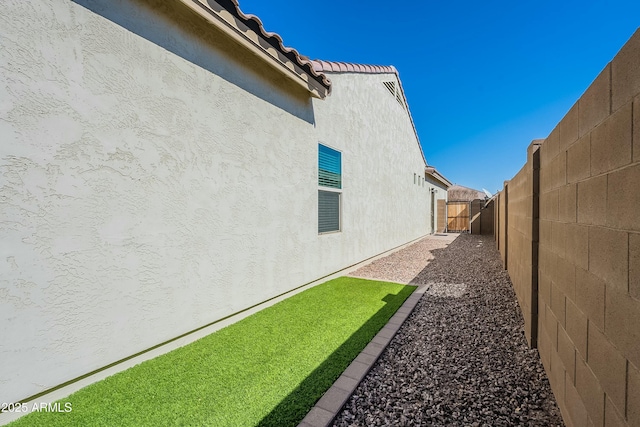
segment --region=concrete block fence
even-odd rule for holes
[[[527,162],[496,197],[496,213],[494,223],[496,243],[514,286],[525,322],[525,331],[529,344],[538,349],[563,417],[568,426],[640,426],[640,30],[638,30],[606,67],[546,139],[534,141],[529,145]]]

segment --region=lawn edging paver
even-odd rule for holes
[[[361,382],[374,365],[400,328],[413,311],[425,292],[427,286],[421,286],[407,298],[403,304],[376,335],[352,362],[342,374],[318,401],[297,427],[326,427],[330,425]]]

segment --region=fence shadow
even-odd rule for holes
[[[397,294],[388,294],[381,300],[385,302],[384,307],[379,310],[364,324],[355,332],[319,366],[293,391],[286,397],[266,416],[257,425],[261,427],[277,427],[296,426],[306,415],[314,405],[339,377],[360,352],[374,337],[411,294],[415,290],[415,286],[407,286]]]

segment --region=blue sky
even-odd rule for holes
[[[526,149],[531,140],[546,137],[595,78],[640,25],[640,0],[581,1],[546,0],[526,1],[429,1],[409,0],[392,2],[379,0],[361,1],[327,0],[320,2],[292,2],[288,0],[239,0],[241,10],[258,15],[267,30],[281,34],[285,44],[314,59],[395,66],[398,70],[428,163],[434,166],[453,183],[495,192],[522,167],[526,159]]]

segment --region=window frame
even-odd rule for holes
[[[322,142],[318,142],[317,162],[318,178],[317,183],[318,199],[318,214],[317,227],[318,235],[322,235],[335,233],[339,233],[343,231],[343,219],[342,215],[343,197],[343,180],[342,161],[343,151],[335,148]],[[321,146],[322,146],[339,154],[340,179],[339,183],[340,187],[335,187],[323,185],[320,184],[320,156]],[[338,228],[334,230],[320,231],[320,192],[331,193],[338,193],[338,210],[337,214],[338,224]]]

